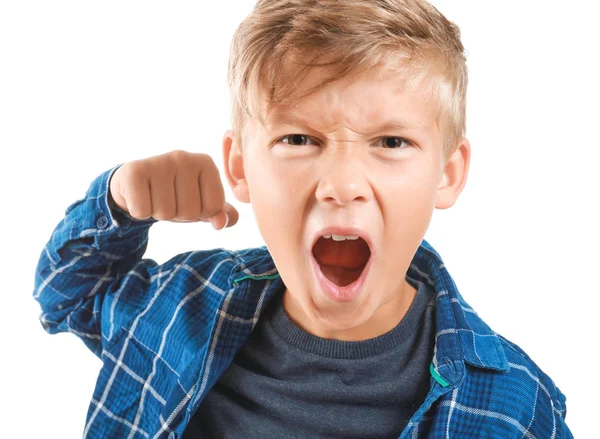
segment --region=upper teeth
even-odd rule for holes
[[[334,238],[332,239],[336,241],[351,240],[356,240],[360,237],[359,236],[349,235],[348,236],[342,235],[331,234],[329,235],[325,235],[322,237],[327,238]]]

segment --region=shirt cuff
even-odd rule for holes
[[[131,230],[147,229],[158,220],[151,217],[143,220],[136,219],[118,207],[110,195],[110,181],[113,175],[122,164],[120,164],[107,171],[106,171],[93,180],[84,198],[76,202],[67,209],[66,214],[81,204],[83,204],[81,214],[73,225],[70,235],[70,239],[84,238],[89,236],[102,237],[102,236],[116,233],[121,234]]]

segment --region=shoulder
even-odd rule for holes
[[[164,283],[168,283],[164,288],[169,291],[170,299],[178,301],[183,300],[194,288],[201,288],[208,290],[202,294],[212,294],[211,291],[222,296],[233,287],[235,280],[246,275],[253,275],[271,267],[270,261],[272,260],[265,246],[233,250],[222,248],[218,248],[190,251],[176,255],[163,264],[155,266],[151,268],[150,276],[153,280],[154,288],[158,288]]]
[[[507,357],[512,374],[520,378],[523,382],[528,383],[528,387],[535,391],[538,396],[537,401],[547,405],[549,409],[564,418],[566,415],[566,398],[554,381],[520,346],[501,335],[497,334],[500,341],[505,349],[505,353]]]
[[[158,352],[168,336],[169,345],[180,349],[187,344],[191,343],[196,351],[205,342],[217,311],[231,287],[232,270],[244,261],[244,253],[221,248],[189,251],[175,255],[163,263],[158,264],[149,259],[142,260],[136,269],[130,272],[127,279],[116,293],[112,304],[106,303],[106,328],[114,318],[119,323],[116,335],[111,338],[111,349],[117,349],[118,340],[130,338],[148,350]],[[189,333],[195,334],[190,339]]]
[[[172,257],[162,264],[153,266],[150,274],[156,277],[162,278],[166,276],[190,278],[190,281],[194,276],[197,280],[200,277],[204,278],[219,273],[226,273],[231,270],[233,266],[240,262],[233,251],[222,248],[212,248],[214,249],[197,250],[185,252]]]
[[[494,431],[500,433],[502,437],[540,437],[567,438],[572,437],[565,424],[566,410],[566,398],[553,381],[522,348],[501,335],[496,334],[504,350],[510,370],[502,371],[467,365],[465,379],[453,393],[453,401],[461,406],[464,417],[476,414],[485,418],[485,425],[493,425]]]

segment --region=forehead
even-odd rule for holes
[[[289,104],[273,104],[266,107],[262,114],[265,129],[269,131],[285,125],[297,125],[301,123],[309,123],[314,127],[327,129],[340,124],[350,125],[354,131],[367,134],[380,129],[395,127],[431,135],[437,124],[435,109],[427,94],[421,89],[412,90],[406,86],[404,79],[400,74],[379,66],[358,77],[350,77],[337,80],[298,100],[294,100]],[[314,68],[298,85],[296,93],[300,96],[306,91],[322,83],[327,74],[322,72],[322,68]]]
[[[365,127],[361,129],[356,129],[355,132],[362,132],[365,134],[371,134],[386,129],[398,129],[410,131],[417,131],[426,134],[431,134],[434,127],[423,122],[417,119],[411,118],[394,116],[390,117],[379,117],[375,116],[369,117],[365,116],[361,122]],[[265,129],[271,130],[281,126],[302,126],[308,123],[315,125],[321,124],[325,125],[322,120],[316,119],[310,115],[297,110],[293,111],[289,109],[273,110],[270,115],[266,120]]]

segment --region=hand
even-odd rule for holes
[[[146,219],[151,218],[176,222],[210,222],[218,230],[235,225],[240,215],[233,206],[225,201],[224,190],[217,167],[209,155],[202,153],[190,153],[179,149],[160,155],[125,163],[116,170],[110,181],[110,194],[118,207],[136,219]]]

